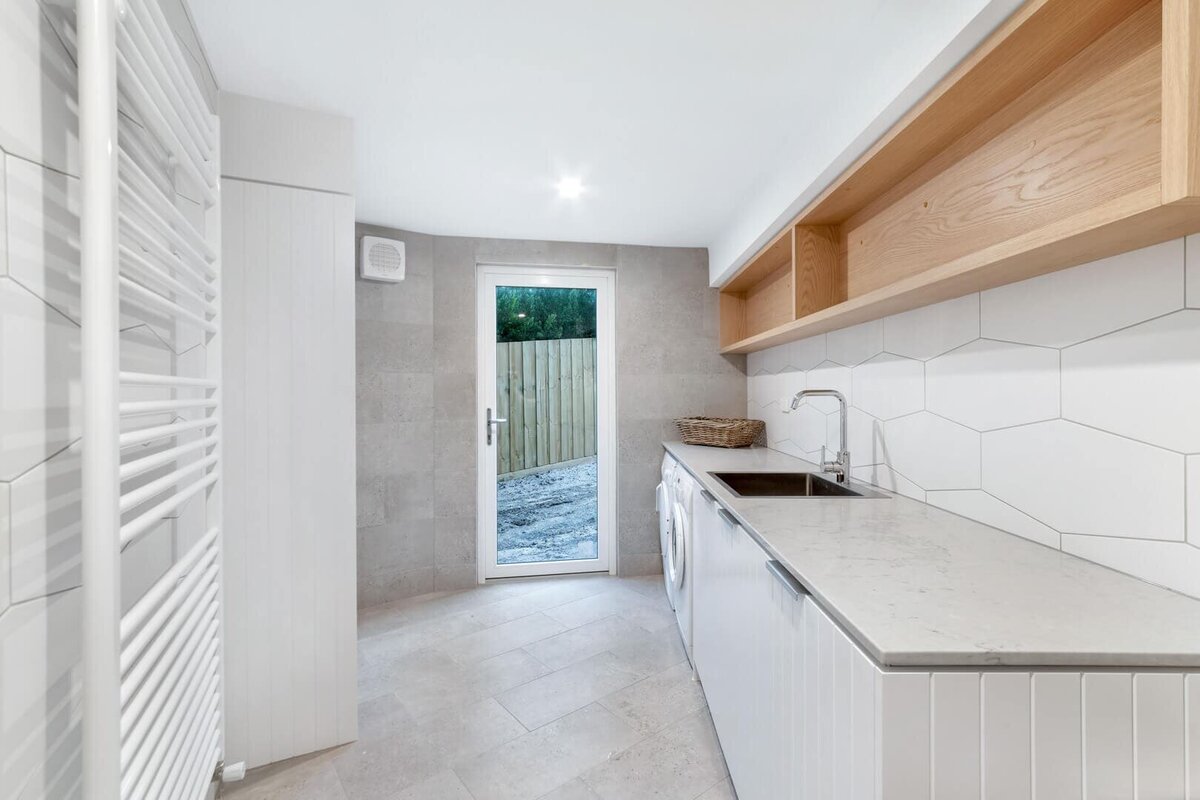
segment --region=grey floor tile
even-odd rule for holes
[[[358,688],[360,702],[370,699],[447,674],[447,671],[455,669],[458,665],[450,656],[437,650],[427,649],[407,654],[391,660],[381,660],[359,665]]]
[[[373,800],[392,797],[400,790],[421,782],[450,767],[454,761],[474,756],[525,734],[525,728],[494,700],[490,698],[479,703],[451,711],[408,726],[393,736],[371,742],[357,742],[337,754],[333,760],[349,800]]]
[[[664,595],[657,600],[618,584],[606,591],[548,609],[545,613],[569,626],[578,626],[616,615],[649,631],[656,631],[674,623],[675,619]]]
[[[728,774],[719,752],[714,754],[703,737],[692,732],[691,727],[705,724],[707,713],[700,712],[704,716],[697,721],[695,715],[681,723],[682,730],[669,729],[636,744],[583,774],[583,780],[604,800],[627,800],[634,798],[649,800],[693,800]]]
[[[699,683],[693,679],[691,667],[685,661],[606,696],[599,702],[641,734],[650,735],[705,708],[706,700]]]
[[[721,773],[728,775],[728,771],[711,716],[707,707],[662,730],[658,735],[695,751],[719,766]]]
[[[603,652],[498,695],[496,699],[530,730],[535,729],[598,700],[635,682],[638,676],[623,669],[617,660],[609,653]]]
[[[543,796],[537,800],[600,800],[599,796],[579,777],[566,783]]]
[[[687,660],[686,654],[677,625],[654,634],[646,633],[616,647],[610,651],[617,658],[624,668],[644,678]]]
[[[460,592],[441,592],[360,611],[360,742],[251,772],[246,781],[231,785],[222,796],[236,800],[621,800],[702,796],[699,800],[735,800],[699,685],[695,685],[658,576],[626,580],[599,575],[505,581]]]
[[[738,800],[731,782],[729,778],[725,778],[712,787],[701,795],[697,800]]]
[[[456,774],[451,770],[444,770],[419,783],[407,788],[398,794],[390,795],[395,800],[475,800]]]
[[[659,574],[631,577],[622,579],[623,585],[648,597],[666,600],[664,580],[664,576],[660,572]]]
[[[635,743],[639,736],[600,705],[591,705],[495,749],[456,765],[455,770],[475,797],[491,800],[534,800]]]
[[[518,649],[468,665],[459,664],[444,654],[436,654],[443,660],[436,672],[413,676],[395,688],[395,696],[402,707],[415,719],[421,719],[493,696],[549,673],[550,669],[524,651]]]
[[[530,601],[537,604],[540,609],[548,609],[605,591],[616,584],[619,579],[606,575],[595,575],[593,576],[573,576],[554,581],[549,581],[524,595]]]
[[[644,631],[636,625],[620,617],[612,616],[572,628],[524,647],[525,651],[553,669],[560,669],[623,644],[640,635]]]
[[[488,603],[473,611],[469,612],[472,618],[484,628],[491,627],[515,620],[532,614],[540,610],[537,604],[520,595],[516,595]]]
[[[224,785],[221,795],[222,800],[345,800],[346,796],[333,765],[333,750],[293,759],[250,771],[244,781]]]
[[[464,636],[439,645],[438,649],[460,663],[467,664],[476,663],[490,657],[516,649],[564,631],[565,625],[540,613],[535,613],[527,616]]]
[[[394,694],[389,693],[358,703],[358,733],[360,742],[371,741],[393,735],[414,721],[412,717]]]
[[[472,616],[471,612],[458,612],[430,619],[418,621],[379,635],[359,640],[359,664],[369,664],[393,661],[401,656],[437,645],[450,640],[483,630],[486,626]]]

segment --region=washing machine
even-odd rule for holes
[[[656,506],[659,514],[660,530],[660,545],[663,561],[663,572],[666,592],[671,608],[675,608],[674,588],[670,576],[668,562],[668,553],[671,546],[671,539],[674,510],[676,477],[679,471],[678,462],[668,454],[665,453],[661,467],[661,480],[656,490]]]
[[[691,568],[694,499],[699,495],[699,487],[693,477],[684,469],[676,468],[671,529],[668,543],[665,575],[673,598],[676,618],[689,663],[692,663],[692,591],[693,579]]]

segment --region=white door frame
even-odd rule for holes
[[[585,572],[616,572],[617,559],[616,510],[615,271],[608,269],[522,265],[480,264],[477,268],[477,412],[477,561],[479,582],[494,578]],[[499,285],[538,286],[596,289],[597,341],[596,385],[597,443],[597,513],[598,541],[597,559],[505,565],[496,564],[496,496],[497,476],[495,442],[488,444],[485,427],[487,409],[496,410],[495,288]]]

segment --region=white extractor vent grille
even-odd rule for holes
[[[390,282],[401,282],[405,275],[405,243],[402,241],[370,236],[364,236],[361,241],[360,252],[360,276],[365,279]]]

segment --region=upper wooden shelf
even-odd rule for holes
[[[721,349],[727,353],[750,352],[1200,231],[1200,0],[1030,0],[735,274],[721,290]]]

